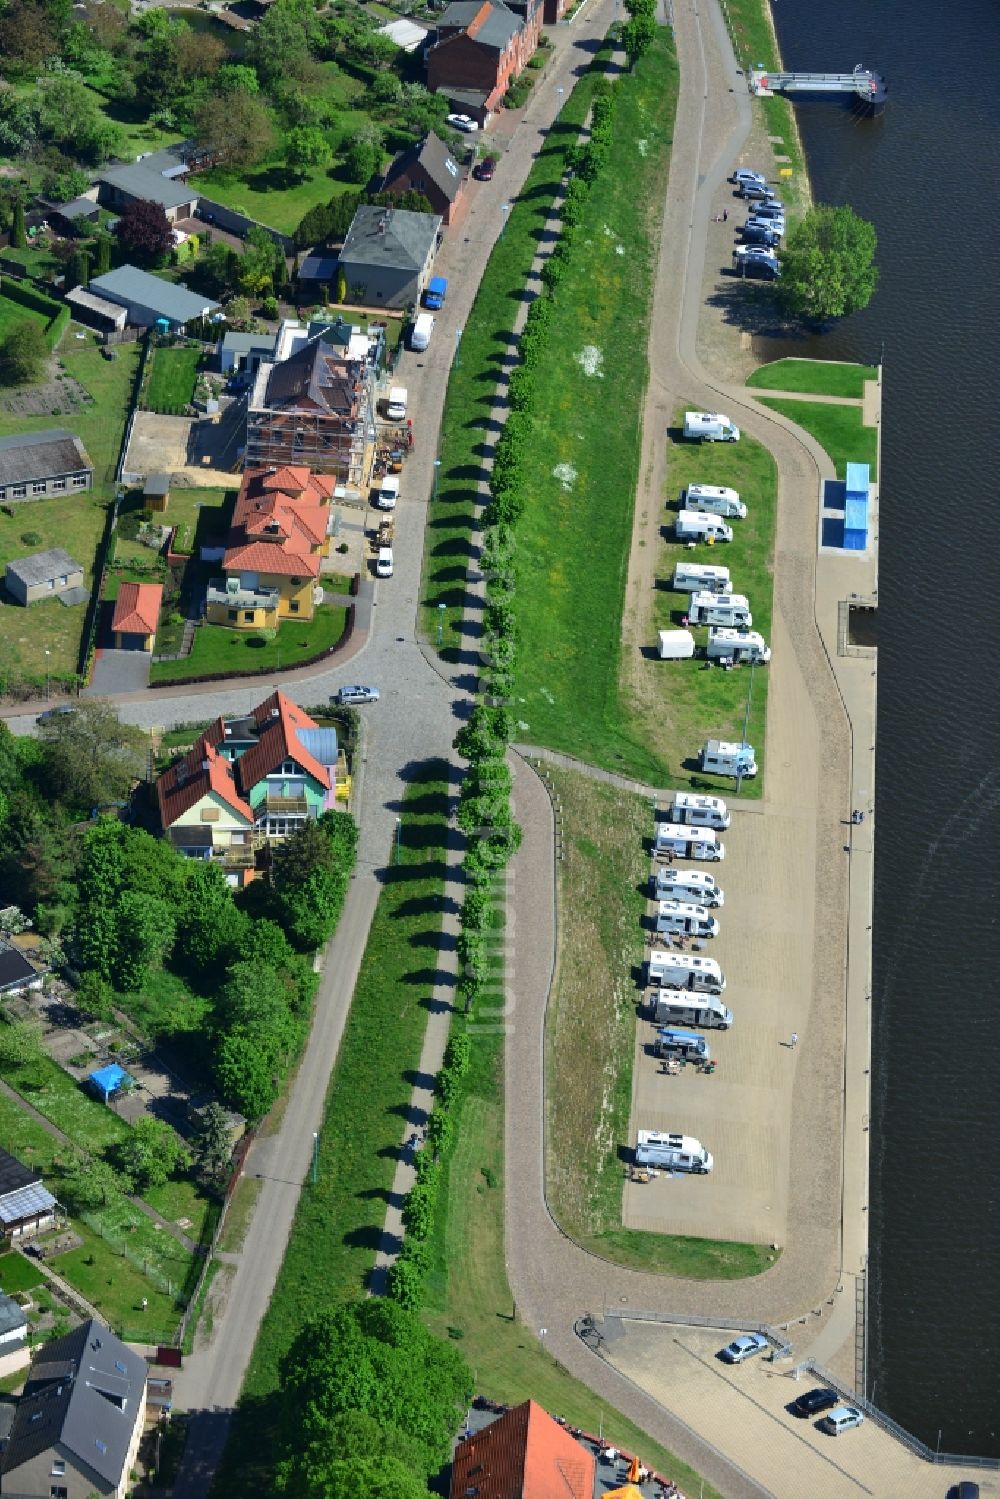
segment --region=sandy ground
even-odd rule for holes
[[[235,470],[238,452],[245,439],[245,407],[235,402],[216,423],[209,419],[162,415],[150,412],[137,412],[125,465],[126,472],[144,477],[153,472],[166,472],[182,483],[200,487],[230,488],[239,482]]]

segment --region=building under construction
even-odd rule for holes
[[[370,482],[375,448],[374,368],[365,358],[316,338],[281,363],[265,362],[260,364],[248,402],[245,466],[306,465],[315,472],[335,475],[337,486],[364,494]]]

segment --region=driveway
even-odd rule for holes
[[[98,649],[91,682],[81,695],[105,697],[144,690],[148,685],[151,659],[151,653],[110,649]]]

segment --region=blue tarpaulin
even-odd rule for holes
[[[860,463],[847,463],[846,472],[843,547],[852,550],[865,550],[867,545],[869,489],[869,465]]]
[[[130,1075],[118,1064],[110,1064],[89,1074],[88,1083],[97,1094],[106,1102],[118,1091],[134,1082]]]

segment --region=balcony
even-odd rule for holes
[[[275,589],[247,589],[240,586],[236,580],[231,581],[224,579],[211,579],[207,589],[206,600],[208,605],[217,604],[230,608],[242,610],[258,610],[273,611],[278,609],[281,594]]]
[[[268,793],[265,802],[267,814],[277,816],[309,816],[309,805],[306,796],[286,796]]]

